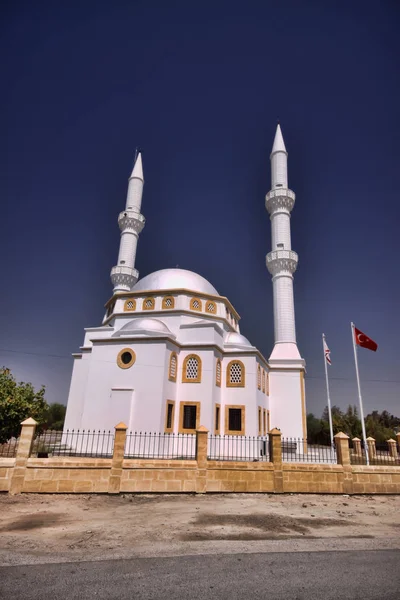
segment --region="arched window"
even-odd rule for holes
[[[266,372],[266,384],[265,388],[266,386],[265,392],[268,397],[269,395],[269,372]]]
[[[245,387],[245,368],[243,363],[239,360],[234,360],[229,362],[227,366],[226,378],[226,382],[227,387]]]
[[[262,373],[262,392],[265,393],[265,372],[263,368]]]
[[[206,301],[206,312],[209,313],[216,314],[217,310],[216,303],[213,301]]]
[[[167,296],[162,299],[162,308],[165,309],[173,309],[175,305],[175,301],[173,297],[171,296]]]
[[[200,311],[202,310],[202,303],[200,299],[198,298],[191,298],[190,303],[190,308],[191,310]]]
[[[185,357],[183,364],[182,377],[182,382],[189,383],[197,383],[201,382],[201,378],[202,364],[199,355],[192,354]]]
[[[127,298],[129,299],[125,300],[124,307],[124,311],[135,311],[136,309],[136,300],[132,298]]]
[[[168,379],[171,381],[176,382],[177,378],[177,364],[178,364],[177,360],[177,356],[176,352],[171,352],[169,364],[169,372]]]
[[[153,310],[155,305],[155,301],[154,298],[150,297],[143,299],[143,304],[142,309],[145,310]]]
[[[221,360],[219,359],[217,359],[216,366],[216,386],[221,387],[221,372],[222,374]]]
[[[257,371],[257,382],[258,390],[261,390],[261,369],[260,364],[258,364]]]

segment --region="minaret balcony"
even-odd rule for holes
[[[137,281],[139,277],[139,272],[134,268],[126,266],[114,266],[111,271],[111,280],[115,288],[117,287],[121,289],[121,290],[130,291],[133,286]]]
[[[298,257],[297,253],[291,250],[286,250],[283,249],[279,250],[274,250],[267,254],[266,259],[266,265],[272,276],[282,273],[288,273],[292,274],[296,271],[298,262]]]
[[[295,193],[291,190],[287,188],[275,188],[269,192],[266,196],[265,203],[267,211],[271,214],[277,211],[283,211],[289,214],[293,208],[295,201]]]
[[[131,210],[127,210],[120,213],[118,217],[118,223],[121,231],[128,229],[132,230],[139,234],[144,227],[145,223],[145,217],[140,213],[135,212]]]

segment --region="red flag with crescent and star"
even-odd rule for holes
[[[358,346],[369,349],[369,350],[376,351],[378,347],[377,343],[375,342],[362,332],[358,329],[355,326],[354,329],[355,341]]]

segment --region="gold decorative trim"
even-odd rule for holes
[[[205,303],[205,312],[207,313],[216,314],[217,310],[217,306],[215,302],[206,300]]]
[[[171,310],[175,308],[175,298],[172,296],[166,296],[162,298],[162,309]],[[171,306],[166,306],[167,300],[170,301],[171,301]]]
[[[196,354],[190,354],[185,357],[185,358],[183,362],[182,373],[182,382],[185,383],[200,383],[201,381],[202,369],[202,362],[200,356]],[[196,359],[198,363],[198,367],[197,376],[196,378],[187,378],[186,370],[187,366],[187,362],[192,358]]]
[[[155,299],[151,297],[147,297],[143,299],[142,306],[142,310],[154,310],[155,304]],[[148,306],[145,305],[148,304]]]
[[[262,373],[262,392],[265,393],[265,372],[263,368]]]
[[[200,298],[194,297],[190,299],[190,309],[195,311],[200,312],[202,311],[202,302]],[[196,305],[197,303],[197,307]]]
[[[133,298],[129,298],[125,300],[124,305],[124,311],[135,311],[136,309],[136,300]]]
[[[218,358],[216,362],[216,382],[215,382],[217,387],[221,387],[222,373],[222,364],[220,359]]]
[[[261,390],[261,368],[259,363],[258,362],[257,375],[257,384],[258,390],[262,391]]]
[[[172,433],[174,428],[174,423],[175,405],[175,401],[169,400],[167,400],[166,407],[165,419],[165,423],[164,432],[167,433]],[[171,427],[168,427],[168,406],[172,406],[171,425]]]
[[[117,357],[117,365],[122,369],[127,369],[129,368],[135,363],[136,359],[136,355],[134,351],[130,348],[123,348],[119,353]],[[122,359],[122,355],[125,353],[129,353],[131,356],[131,360],[127,363],[123,362]]]
[[[211,298],[218,302],[223,302],[230,310],[235,317],[240,321],[240,316],[232,305],[227,297],[204,293],[199,291],[196,291],[185,288],[178,288],[171,290],[172,289],[156,290],[144,290],[136,292],[132,291],[126,292],[117,292],[106,302],[105,307],[106,307],[111,303],[113,299],[121,297],[132,296],[143,296],[144,294],[148,296],[155,295],[159,296],[165,294],[169,296],[173,290],[174,295],[179,294],[185,294],[192,295],[194,294],[199,297],[206,299]]]
[[[226,386],[229,387],[245,387],[245,367],[243,362],[237,359],[234,359],[228,363],[226,370]],[[230,369],[234,364],[238,364],[240,366],[241,370],[241,381],[239,382],[231,382],[230,373]]]
[[[268,397],[269,395],[269,389],[270,383],[269,372],[266,372],[265,375],[265,393]]]
[[[259,405],[258,410],[258,435],[261,436],[262,434],[262,409]]]
[[[177,380],[178,364],[178,360],[177,353],[173,351],[170,355],[169,365],[168,378],[169,381],[176,382]],[[172,363],[172,362],[175,357],[175,375],[173,375],[171,367]]]
[[[179,418],[179,422],[178,433],[195,433],[200,425],[200,402],[180,401]],[[193,429],[189,428],[189,429],[183,428],[184,405],[189,406],[196,406],[196,427]]]
[[[220,434],[221,418],[221,405],[218,403],[215,404],[214,424],[215,434]],[[218,420],[217,417],[217,408],[218,410]]]
[[[245,435],[245,405],[225,405],[225,429],[224,431],[225,435]],[[229,409],[241,409],[242,412],[241,417],[241,423],[242,427],[240,431],[230,430],[229,427]]]

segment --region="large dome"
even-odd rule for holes
[[[176,289],[188,289],[193,291],[211,295],[219,295],[216,289],[203,277],[191,271],[181,269],[174,268],[170,269],[165,269],[157,271],[146,276],[137,282],[132,291],[136,292],[143,291],[171,290]]]

